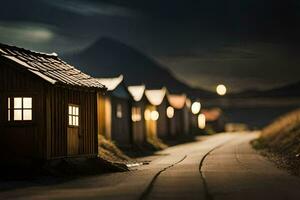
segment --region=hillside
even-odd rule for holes
[[[293,174],[300,175],[300,142],[299,144],[300,136],[300,109],[293,111],[282,116],[266,127],[262,130],[261,135],[259,139],[253,142],[254,147],[261,149],[267,149],[267,155],[276,162],[280,166],[289,169]]]
[[[70,55],[63,55],[64,59],[77,66],[82,70],[96,77],[103,77],[116,76],[122,73],[125,77],[125,81],[130,85],[137,84],[145,84],[149,88],[157,88],[165,86],[173,93],[178,93],[187,92],[189,95],[194,96],[209,97],[214,96],[214,93],[197,88],[193,88],[181,81],[175,78],[171,72],[152,59],[136,49],[118,41],[108,38],[101,38],[91,46],[78,53]]]

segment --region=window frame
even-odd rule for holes
[[[67,107],[67,121],[68,127],[75,128],[79,128],[80,126],[80,105],[71,103],[69,103]],[[74,117],[78,117],[78,125],[74,125],[73,118]],[[73,110],[74,106],[76,108],[78,108],[78,115],[74,114],[73,115]],[[71,105],[72,109],[72,114],[69,113],[69,109]],[[70,115],[72,118],[72,124],[68,123],[70,122],[69,119]]]
[[[5,106],[6,114],[4,120],[5,118],[6,123],[16,125],[22,125],[31,124],[35,123],[35,99],[35,95],[22,93],[23,94],[19,94],[17,93],[15,94],[10,94],[5,96]],[[25,98],[31,98],[31,108],[24,108],[23,103],[24,103],[23,100]],[[24,110],[31,110],[31,120],[25,120],[23,119],[24,115]],[[21,98],[21,108],[14,108],[14,99],[17,98]],[[16,110],[20,110],[21,112],[21,120],[15,120],[14,117],[14,111]],[[8,117],[8,116],[10,115],[10,121]],[[11,100],[10,101],[10,102],[7,101]]]

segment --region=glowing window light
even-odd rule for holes
[[[144,117],[146,121],[147,119],[147,121],[151,119],[151,111],[148,109],[146,109],[144,113]]]
[[[74,126],[78,127],[79,125],[79,106],[77,105],[69,105],[68,108],[68,122],[69,126]]]
[[[154,111],[151,112],[151,120],[155,121],[158,120],[159,116],[159,113],[158,112],[154,110]]]
[[[132,121],[135,122],[141,121],[141,108],[139,107],[132,107]]]
[[[200,129],[204,129],[206,125],[206,118],[204,114],[199,114],[198,119],[198,126]]]
[[[8,121],[14,120],[15,121],[31,121],[32,119],[32,97],[15,97],[11,98],[8,98]]]
[[[123,117],[122,106],[121,104],[117,104],[116,113],[117,118],[122,118]]]
[[[167,108],[166,114],[167,112],[167,117],[169,118],[173,118],[174,114],[174,108],[170,106]]]
[[[198,114],[200,112],[201,106],[200,102],[194,102],[191,107],[191,110],[193,114]]]
[[[221,96],[225,95],[227,91],[226,86],[222,84],[221,84],[217,86],[216,89],[217,94]]]

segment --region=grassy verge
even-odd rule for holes
[[[296,175],[300,175],[300,110],[296,110],[279,118],[269,125],[262,130],[260,137],[256,140],[252,142],[254,148],[258,149],[263,150],[265,155],[267,155],[270,159],[274,161],[281,167],[288,169],[292,174]]]
[[[100,135],[99,134],[98,139],[99,144],[98,149],[100,158],[101,158],[110,162],[115,163],[124,163],[131,162],[132,160],[131,158],[126,155],[111,141],[106,139],[104,136]]]
[[[158,138],[154,137],[156,138],[147,138],[147,143],[151,145],[154,151],[166,149],[168,147],[163,141]]]

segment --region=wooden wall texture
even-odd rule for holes
[[[134,143],[137,144],[143,144],[146,140],[146,127],[144,115],[145,109],[146,109],[146,105],[145,101],[141,100],[143,101],[137,102],[133,102],[132,106],[141,108],[141,120],[136,122],[132,122],[132,138]]]
[[[52,159],[70,156],[67,152],[68,104],[76,104],[80,106],[79,147],[79,154],[75,156],[97,156],[97,103],[96,90],[71,87],[58,86],[50,84],[29,72],[16,67],[12,63],[1,60],[0,63],[0,106],[0,151],[2,158],[10,159],[19,157],[33,159]],[[7,98],[14,96],[29,96],[33,97],[33,120],[29,122],[7,122]]]

